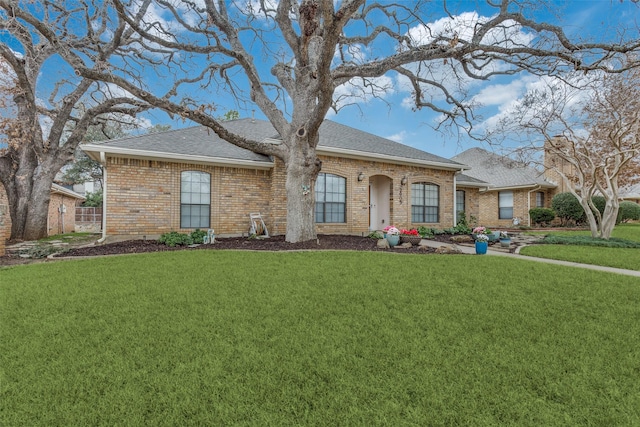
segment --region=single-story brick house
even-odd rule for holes
[[[152,238],[169,231],[187,232],[196,228],[205,229],[214,228],[217,235],[239,235],[249,230],[249,213],[260,212],[271,235],[285,234],[286,216],[285,176],[282,161],[240,148],[221,139],[212,131],[203,126],[82,145],[82,149],[91,157],[105,165],[103,237],[109,240],[146,236]],[[405,228],[423,225],[436,228],[450,228],[456,224],[456,178],[469,167],[456,161],[438,156],[327,120],[322,124],[317,152],[323,163],[315,188],[317,232],[322,233],[347,234],[367,234],[372,230],[380,230],[390,224]],[[240,119],[224,123],[230,131],[258,141],[279,143],[279,136],[269,122],[252,119]],[[477,203],[472,199],[481,186],[469,183],[469,205],[477,209]]]
[[[73,191],[54,183],[51,188],[49,208],[47,222],[47,229],[48,235],[75,232],[75,207],[86,199],[85,197]],[[0,183],[0,255],[4,255],[4,249],[5,241],[9,239],[12,222],[9,212],[7,195],[4,186]]]
[[[471,168],[458,178],[457,192],[469,192],[473,195],[465,200],[471,200],[474,205],[469,209],[465,206],[467,214],[475,216],[480,224],[495,227],[505,227],[512,226],[516,218],[520,225],[530,225],[529,209],[536,207],[550,207],[552,198],[556,191],[557,184],[545,178],[544,174],[534,168],[528,167],[507,157],[495,154],[481,148],[471,148],[452,158],[456,162],[468,165]]]

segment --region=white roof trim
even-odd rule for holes
[[[274,165],[273,162],[232,159],[219,157],[213,157],[198,155],[179,154],[173,153],[131,149],[116,147],[107,147],[103,145],[86,144],[80,147],[95,160],[99,160],[99,152],[115,155],[122,155],[131,158],[146,160],[164,161],[174,162],[183,161],[187,163],[201,164],[231,167],[243,167],[255,169],[272,169]]]
[[[365,152],[354,150],[332,147],[318,146],[316,150],[317,154],[350,158],[365,160],[372,160],[389,163],[408,165],[427,166],[431,168],[449,170],[461,171],[471,169],[467,166],[462,164],[456,164],[436,162],[418,159],[414,159],[377,153]]]
[[[497,187],[492,185],[487,187],[485,191],[498,191],[513,190],[530,189],[534,189],[555,188],[556,186],[552,184],[536,183],[527,184],[512,186]]]
[[[165,152],[141,150],[109,146],[98,144],[85,144],[80,147],[95,160],[99,160],[99,153],[103,152],[109,154],[120,155],[132,158],[148,160],[175,161],[181,160],[187,162],[211,165],[248,167],[258,169],[270,169],[274,166],[273,162],[254,161],[196,155],[178,154]],[[316,152],[320,155],[336,156],[364,160],[371,160],[388,163],[427,167],[436,169],[462,171],[471,169],[466,165],[446,163],[381,154],[340,148],[318,146]],[[268,140],[269,143],[279,143],[279,140]]]
[[[57,184],[53,183],[51,189],[52,192],[63,194],[71,197],[83,200],[86,200],[86,197],[80,194],[61,186]]]

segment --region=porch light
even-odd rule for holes
[[[360,182],[364,180],[365,176],[363,172],[360,172],[357,177],[357,180]]]
[[[401,185],[403,185],[403,186],[407,184],[408,180],[406,176],[404,176],[401,180]]]

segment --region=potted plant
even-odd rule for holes
[[[415,245],[415,244],[419,244],[419,243],[422,238],[419,233],[417,229],[412,229],[408,230],[406,229],[402,229],[400,233],[401,237],[401,242],[408,242]]]
[[[489,236],[485,227],[480,226],[473,229],[472,234],[475,241],[475,248],[476,254],[486,254],[488,247]]]
[[[499,236],[500,245],[503,247],[509,247],[511,243],[511,241],[510,237],[507,232],[500,232],[500,238]]]
[[[400,233],[399,229],[393,226],[388,226],[383,229],[383,230],[386,235],[386,239],[388,242],[390,247],[394,247],[395,246],[399,243],[400,237]]]

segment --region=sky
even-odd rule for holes
[[[470,138],[462,132],[460,136],[433,130],[440,115],[428,109],[414,110],[410,98],[410,87],[396,74],[391,73],[379,79],[390,88],[382,95],[382,100],[371,98],[353,105],[346,106],[337,113],[330,111],[326,118],[389,139],[444,157],[449,158],[469,148],[476,146],[489,147]],[[574,35],[601,41],[610,39],[622,25],[635,27],[637,33],[640,23],[640,3],[634,3],[630,0],[584,0],[560,1],[550,0],[558,6],[551,12],[538,13],[538,19],[562,25],[570,36]],[[476,130],[492,129],[500,117],[507,116],[526,92],[541,85],[543,81],[537,77],[524,73],[509,77],[503,76],[484,81],[471,80],[465,81],[465,87],[470,93],[474,102],[482,106],[474,111],[478,117],[474,124]],[[446,2],[455,19],[469,21],[490,15],[494,10],[487,7],[483,1],[461,0]],[[207,99],[215,99],[220,116],[227,110],[239,110],[240,117],[266,118],[257,107],[239,108],[232,98],[222,92],[212,90],[206,93],[198,93]],[[190,122],[171,118],[161,111],[155,110],[141,116],[138,121],[145,127],[157,124],[169,124],[174,129],[196,125]],[[446,17],[439,2],[434,2],[434,15],[424,18],[433,29],[451,25],[451,20]],[[52,86],[65,70],[53,63],[55,72],[40,77],[46,82],[49,77]],[[352,88],[344,86],[337,89],[336,94],[348,93]],[[159,12],[154,18],[160,21],[169,17]],[[515,34],[525,43],[530,34]],[[411,34],[418,38],[421,32],[413,27]],[[632,34],[635,39],[640,38],[640,34]],[[268,74],[268,64],[262,69]],[[370,53],[364,51],[359,53],[365,56]],[[157,84],[161,86],[163,82],[159,78]],[[441,76],[446,77],[446,72],[442,72]],[[253,2],[257,0],[239,0]]]
[[[440,115],[428,109],[413,110],[407,85],[395,76],[390,74],[383,79],[393,88],[383,95],[383,100],[372,99],[341,109],[337,114],[332,111],[325,118],[444,157],[449,158],[469,148],[476,146],[489,147],[470,138],[463,133],[460,137],[447,132],[439,132],[432,129]],[[554,14],[546,13],[541,18],[552,23],[562,25],[569,34],[584,37],[592,37],[596,40],[603,41],[612,36],[620,25],[633,25],[637,29],[640,22],[640,6],[628,0],[621,2],[617,0],[558,1]],[[542,83],[538,77],[527,74],[520,74],[510,77],[503,76],[485,81],[469,81],[466,86],[473,95],[473,100],[483,107],[476,110],[478,118],[474,125],[480,130],[492,128],[500,117],[507,115],[527,91],[537,87]],[[460,1],[449,5],[456,15],[463,16],[475,13],[482,16],[490,11],[481,9],[482,2],[470,1]],[[192,124],[170,119],[160,113],[154,113],[148,118],[155,123],[160,122],[178,128]],[[249,109],[240,111],[240,117],[249,117],[254,113],[256,118],[265,119],[256,106],[254,111]],[[448,20],[442,15],[432,17],[431,25],[437,26]],[[217,103],[224,109],[225,101],[218,98]],[[228,102],[229,109],[236,109],[232,102]],[[346,88],[338,88],[337,92],[344,92]]]

